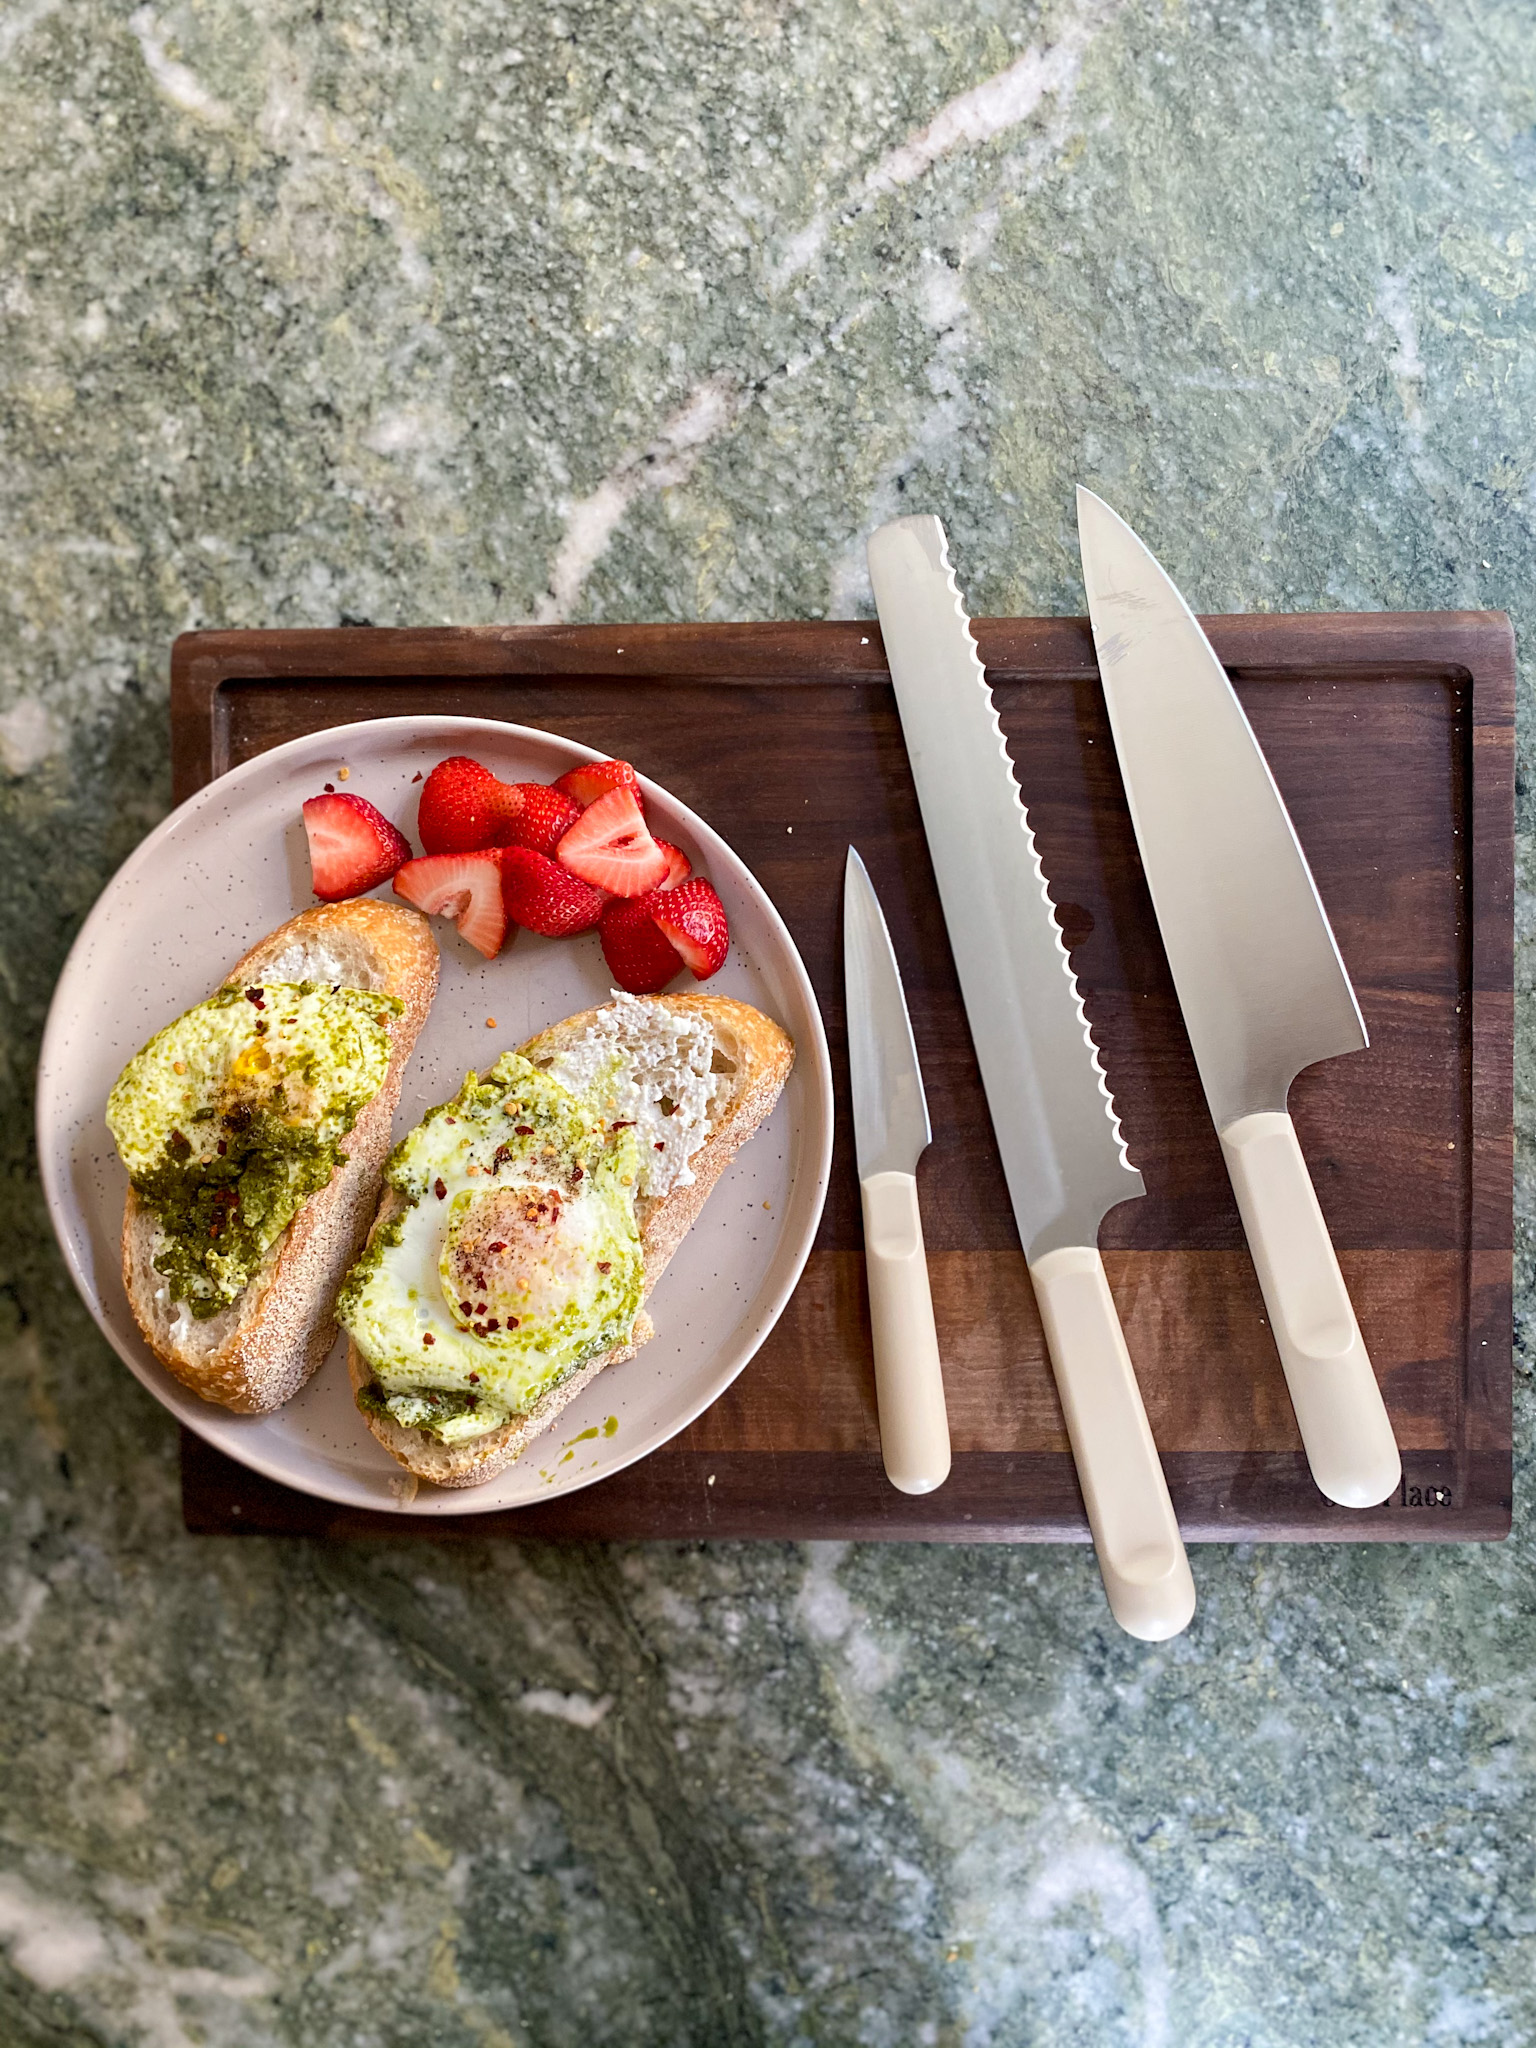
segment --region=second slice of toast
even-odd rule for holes
[[[770,1114],[792,1066],[795,1048],[782,1028],[755,1008],[727,997],[689,994],[638,999],[693,1013],[708,1022],[714,1039],[714,1071],[730,1078],[730,1091],[711,1121],[705,1141],[689,1162],[692,1178],[658,1197],[639,1196],[636,1207],[644,1264],[643,1299],[649,1296],[728,1163]],[[630,1356],[654,1333],[649,1317],[642,1308],[628,1344],[591,1360],[547,1391],[533,1407],[483,1435],[457,1444],[444,1444],[428,1431],[404,1428],[389,1417],[363,1408],[368,1427],[391,1455],[419,1479],[447,1487],[470,1487],[486,1482],[515,1460],[603,1369]],[[533,1064],[546,1069],[587,1033],[600,1009],[578,1013],[534,1037],[518,1050]],[[355,1392],[371,1382],[372,1370],[354,1342],[349,1347],[349,1370]],[[374,1227],[375,1234],[399,1213],[406,1198],[387,1187]]]

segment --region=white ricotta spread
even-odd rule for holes
[[[312,983],[355,988],[373,992],[382,986],[381,977],[359,961],[354,948],[347,958],[323,941],[309,939],[290,946],[263,970],[263,980],[274,982]]]
[[[711,1025],[699,1015],[615,990],[612,1008],[603,1009],[581,1037],[557,1054],[547,1070],[556,1081],[591,1100],[607,1122],[633,1124],[642,1162],[638,1193],[656,1199],[695,1179],[689,1163],[730,1101],[732,1077],[711,1072],[715,1040]]]

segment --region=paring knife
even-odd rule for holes
[[[1097,1245],[1098,1228],[1107,1209],[1145,1190],[1126,1156],[1105,1077],[1094,1046],[937,517],[921,516],[889,523],[870,537],[868,562],[888,660],[958,976],[1018,1228],[1036,1294],[1109,1603],[1122,1628],[1146,1640],[1164,1640],[1186,1627],[1196,1605],[1192,1577]]]
[[[900,974],[878,898],[857,850],[850,845],[844,874],[844,952],[848,1039],[857,1163],[860,1179],[882,1455],[890,1483],[906,1493],[925,1494],[942,1485],[950,1470],[950,1440],[915,1176],[918,1160],[932,1138],[928,1111]]]
[[[1286,808],[1225,671],[1176,587],[1132,530],[1092,492],[1078,489],[1079,535],[1092,627],[1113,735],[1143,865],[1180,1004],[1254,1260],[1313,1477],[1323,1494],[1340,1505],[1362,1508],[1383,1502],[1401,1481],[1400,1459],[1389,1420],[1286,1105],[1292,1079],[1313,1062],[1364,1048],[1369,1039],[1346,969]]]

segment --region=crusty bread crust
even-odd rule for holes
[[[236,963],[219,986],[271,979],[333,981],[397,996],[405,1008],[391,1026],[391,1058],[384,1083],[364,1108],[346,1139],[347,1158],[326,1185],[302,1205],[238,1300],[217,1316],[181,1328],[153,1261],[162,1241],[154,1212],[130,1188],[124,1210],[123,1281],[137,1322],[160,1363],[199,1397],[242,1413],[267,1413],[292,1398],[319,1367],[335,1340],[334,1306],[340,1284],[362,1244],[377,1198],[404,1071],[437,989],[439,954],[426,917],[404,906],[363,898],[304,911],[268,936]]]
[[[695,1179],[661,1198],[641,1198],[636,1207],[644,1262],[643,1300],[648,1298],[726,1166],[772,1111],[793,1064],[794,1044],[780,1026],[749,1005],[726,997],[686,994],[641,999],[699,1012],[711,1022],[718,1054],[735,1068],[734,1088],[724,1112],[690,1163]],[[488,1481],[518,1457],[605,1368],[630,1357],[655,1331],[643,1309],[627,1345],[593,1360],[547,1392],[532,1409],[478,1438],[446,1446],[426,1431],[406,1429],[388,1418],[362,1410],[367,1425],[386,1450],[417,1477],[444,1487],[471,1487]],[[599,1011],[591,1008],[565,1020],[527,1042],[519,1051],[535,1065],[543,1064],[583,1034]],[[348,1349],[349,1373],[355,1393],[367,1386],[374,1375],[354,1342]],[[396,1191],[387,1188],[373,1230],[381,1229],[405,1204]]]

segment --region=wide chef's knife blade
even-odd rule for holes
[[[948,1423],[915,1178],[917,1162],[932,1138],[926,1101],[900,974],[879,901],[861,858],[850,845],[844,874],[844,953],[848,1043],[856,1149],[861,1191],[882,1455],[890,1482],[904,1492],[927,1493],[942,1484],[951,1468]]]
[[[1313,1475],[1324,1494],[1342,1505],[1365,1507],[1387,1499],[1400,1480],[1400,1461],[1388,1418],[1286,1107],[1291,1080],[1312,1062],[1363,1048],[1368,1038],[1348,976],[1294,828],[1230,681],[1180,593],[1134,532],[1092,492],[1078,490],[1078,520],[1088,602],[1108,710],[1141,858],[1185,1021],[1256,1265]]]
[[[1179,1632],[1194,1612],[1193,1582],[1097,1248],[1098,1227],[1108,1208],[1145,1190],[1126,1156],[1108,1087],[1088,1028],[938,519],[923,515],[886,524],[869,541],[869,566],[889,665],[959,980],[1018,1227],[1038,1299],[1106,1588],[1115,1617],[1132,1633],[1155,1641]]]

